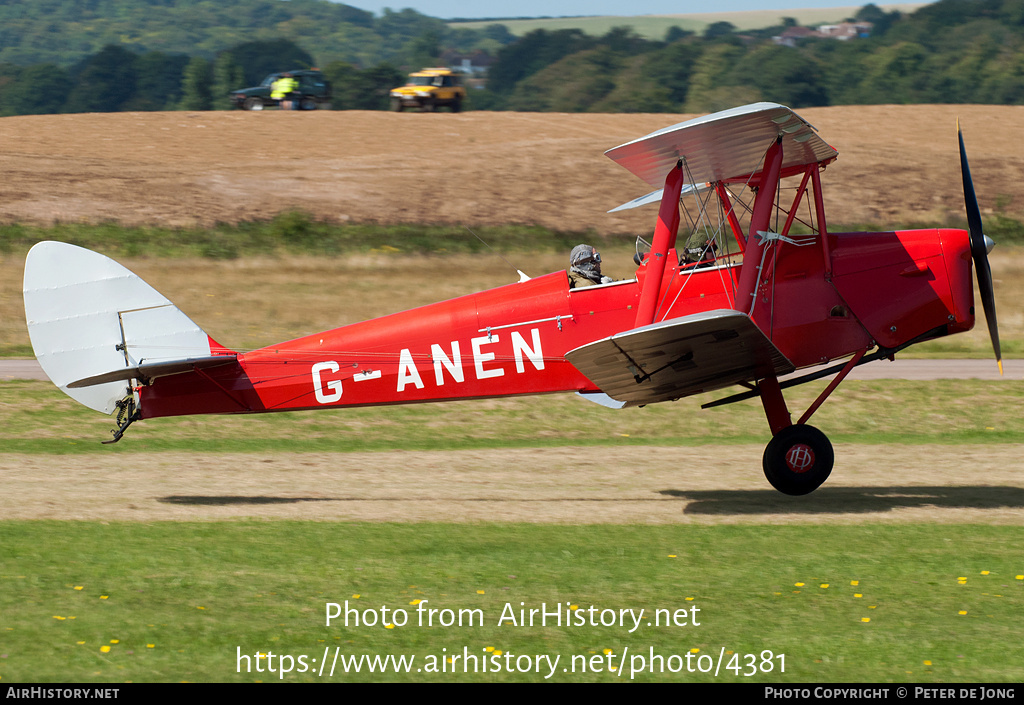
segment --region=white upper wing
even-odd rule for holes
[[[684,159],[688,170],[687,179],[697,183],[722,181],[746,177],[759,171],[767,148],[780,134],[783,139],[783,170],[834,159],[839,153],[819,137],[815,129],[788,107],[774,103],[762,102],[715,113],[665,128],[607,151],[606,155],[652,186],[662,188],[666,176],[680,159]]]

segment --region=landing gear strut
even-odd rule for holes
[[[778,379],[773,376],[761,380],[757,387],[773,436],[765,450],[763,458],[763,468],[765,476],[773,487],[782,493],[795,496],[804,495],[814,491],[830,476],[834,462],[834,451],[827,437],[815,427],[807,425],[806,421],[864,357],[866,350],[861,350],[851,358],[796,423],[792,423],[790,413],[786,405]]]
[[[763,468],[765,476],[774,488],[785,494],[796,496],[808,494],[818,488],[830,475],[834,462],[833,448],[827,437],[815,427],[804,424],[795,424],[787,427],[776,434],[766,447],[763,458]]]
[[[116,421],[118,428],[110,430],[114,437],[110,440],[100,442],[103,444],[112,444],[118,442],[131,424],[141,418],[141,410],[136,406],[134,395],[129,387],[128,393],[123,399],[115,403],[117,411]]]

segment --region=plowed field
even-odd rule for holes
[[[601,154],[606,149],[693,116],[657,114],[438,113],[432,114],[347,111],[310,113],[266,111],[87,114],[3,118],[0,146],[0,222],[115,221],[131,224],[189,225],[267,217],[296,208],[333,221],[444,222],[473,224],[534,223],[558,229],[640,233],[651,229],[653,214],[646,208],[609,216],[606,211],[651,189]],[[980,106],[864,106],[799,110],[841,154],[824,176],[828,217],[834,223],[939,222],[963,210],[957,150],[956,119],[961,118],[982,210],[1024,211],[1024,108]]]

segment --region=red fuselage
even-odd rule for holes
[[[238,413],[406,403],[573,391],[600,391],[564,358],[567,351],[634,327],[647,267],[645,263],[632,280],[571,290],[564,271],[305,337],[239,355],[236,363],[160,378],[140,389],[142,418],[203,413]],[[826,248],[818,237],[805,246],[785,244],[763,261],[750,316],[773,343],[798,369],[833,360],[872,347],[894,348],[926,335],[942,335],[971,329],[974,322],[970,251],[965,230],[934,229],[880,233],[828,233]],[[670,265],[664,272],[653,320],[659,321],[717,309],[735,308],[741,263],[699,267]]]

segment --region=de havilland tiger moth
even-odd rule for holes
[[[960,158],[969,230],[938,228],[884,232],[831,233],[825,217],[822,173],[839,155],[805,120],[784,105],[757,103],[685,121],[607,151],[607,156],[658,190],[619,208],[660,202],[652,241],[638,240],[634,278],[573,288],[564,270],[449,300],[245,352],[233,350],[213,340],[170,301],[124,267],[100,254],[62,242],[40,242],[28,252],[24,282],[26,315],[33,348],[44,371],[63,392],[92,409],[117,416],[113,442],[135,421],[177,415],[275,412],[570,392],[615,408],[639,407],[729,387],[741,389],[706,406],[759,397],[772,435],[762,458],[767,481],[784,494],[803,495],[819,487],[831,473],[835,453],[826,435],[806,422],[856,365],[893,356],[914,343],[971,330],[975,322],[972,270],[976,276],[997,362],[1002,367],[988,254],[993,243],[984,235],[961,133]],[[782,390],[830,375],[835,376],[808,409],[793,418]]]

